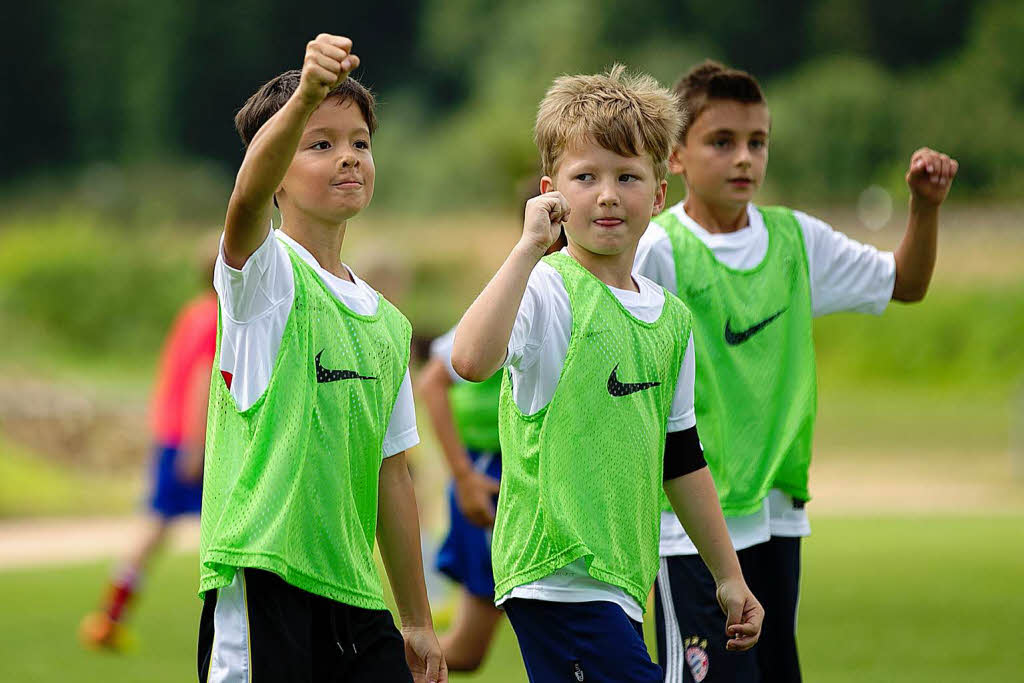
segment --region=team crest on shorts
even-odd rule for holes
[[[697,636],[692,636],[684,639],[684,645],[685,649],[684,653],[686,662],[696,683],[701,683],[707,676],[709,669],[709,658],[706,650],[708,641]]]

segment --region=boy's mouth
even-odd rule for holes
[[[738,178],[731,178],[727,181],[731,184],[738,187],[748,187],[752,185],[752,180],[749,178],[736,177]]]
[[[623,219],[608,217],[604,218],[598,218],[594,220],[595,223],[603,227],[615,227],[622,224],[624,222]]]
[[[362,186],[362,182],[358,180],[351,178],[346,178],[333,183],[332,182],[332,186],[342,189],[353,189],[358,188]]]

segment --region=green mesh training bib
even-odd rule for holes
[[[384,435],[409,361],[411,326],[404,316],[381,296],[375,316],[356,315],[335,298],[309,266],[289,248],[295,284],[295,297],[267,389],[254,405],[240,413],[215,363],[210,399],[201,521],[200,593],[230,584],[237,568],[248,567],[274,572],[295,587],[350,605],[372,609],[386,609],[373,553],[377,515],[378,481]]]
[[[816,378],[808,265],[800,226],[790,209],[775,207],[760,208],[770,240],[766,256],[757,267],[740,272],[718,262],[712,251],[668,210],[654,219],[667,233],[672,244],[679,295],[693,313],[696,356],[695,411],[705,455],[716,485],[725,516],[742,516],[759,510],[770,489],[779,488],[795,498],[808,501],[808,474],[816,409]]]
[[[658,568],[659,510],[667,422],[689,334],[690,315],[683,303],[667,292],[661,318],[650,324],[631,316],[606,286],[564,252],[543,259],[562,275],[572,309],[572,329],[565,362],[551,402],[535,414],[525,416],[515,404],[508,372],[504,376],[500,404],[500,424],[503,472],[492,545],[496,598],[582,558],[591,577],[621,588],[643,607]]]
[[[481,383],[461,382],[451,387],[449,394],[454,420],[462,442],[469,449],[480,452],[489,452],[494,453],[500,450],[498,422],[498,407],[502,377],[502,373],[498,372],[488,379]]]

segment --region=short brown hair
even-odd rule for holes
[[[678,142],[684,142],[689,128],[701,113],[706,110],[712,100],[724,100],[750,104],[764,103],[765,99],[759,84],[753,76],[744,71],[730,68],[712,60],[706,60],[694,67],[677,82],[673,89],[679,100],[685,121],[679,132]]]
[[[298,87],[302,72],[298,70],[289,70],[272,79],[262,86],[249,98],[235,116],[235,126],[244,144],[247,148],[258,131],[288,100]],[[377,120],[375,111],[376,101],[373,93],[354,78],[349,76],[327,94],[325,100],[332,98],[354,102],[359,108],[365,120],[371,136],[376,132]]]
[[[657,180],[663,180],[667,173],[667,160],[681,123],[682,114],[675,95],[658,84],[654,78],[645,74],[629,74],[623,65],[617,64],[604,74],[564,76],[556,79],[539,106],[535,129],[535,140],[540,154],[543,174],[553,176],[561,156],[567,147],[588,139],[608,150],[623,156],[638,156],[644,152],[651,157]]]

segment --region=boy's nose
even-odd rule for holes
[[[599,196],[598,203],[601,206],[617,206],[619,203],[617,193],[609,188],[604,188]]]
[[[343,153],[339,159],[339,164],[341,168],[358,167],[359,165],[359,160],[354,154],[348,153]]]

